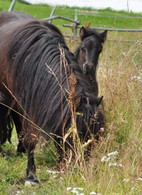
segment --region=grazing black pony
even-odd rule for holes
[[[27,181],[38,183],[38,181],[34,175],[35,170],[34,157],[34,150],[38,140],[38,136],[42,134],[47,140],[49,136],[54,135],[57,144],[62,144],[63,136],[66,134],[72,123],[72,113],[76,113],[74,117],[75,123],[76,121],[77,132],[82,142],[88,140],[92,134],[96,136],[103,124],[103,114],[98,110],[103,97],[98,98],[95,94],[90,80],[77,63],[73,54],[69,50],[60,31],[54,26],[45,22],[36,20],[29,16],[24,14],[11,12],[1,12],[0,15],[0,90],[9,101],[7,105],[12,105],[14,100],[14,108],[19,114],[24,135],[23,143],[28,155],[27,176],[26,182]],[[72,145],[72,140],[68,142]]]
[[[77,60],[78,63],[83,70],[84,74],[88,75],[89,78],[92,84],[94,92],[97,97],[98,94],[98,87],[96,71],[98,62],[99,56],[102,51],[103,45],[106,39],[107,35],[107,31],[100,33],[96,31],[93,31],[88,28],[81,27],[80,32],[81,45],[75,52],[75,56]]]

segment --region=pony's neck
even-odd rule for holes
[[[80,52],[80,48],[81,47],[77,48],[74,54],[75,58],[79,64],[80,62],[79,54]]]
[[[76,60],[78,65],[80,66],[81,70],[83,70],[83,68],[80,57],[80,48],[81,47],[77,48],[74,54]]]

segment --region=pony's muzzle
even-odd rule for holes
[[[89,74],[93,72],[94,72],[94,64],[92,63],[85,62],[83,65],[83,70],[84,74]]]

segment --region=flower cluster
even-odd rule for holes
[[[118,155],[118,153],[119,152],[116,151],[112,152],[108,154],[106,155],[108,156],[103,156],[101,160],[101,162],[109,162],[108,166],[111,167],[123,167],[123,165],[122,164],[118,164],[116,163],[116,159]]]
[[[52,175],[53,175],[54,178],[58,178],[57,177],[61,179],[62,180],[64,179],[60,176],[65,173],[63,172],[65,171],[62,171],[58,172],[60,171],[47,170],[46,171],[46,172]]]
[[[67,191],[69,191],[74,194],[79,195],[85,195],[83,192],[84,189],[79,187],[71,188],[72,187],[67,187]],[[92,195],[102,195],[99,193],[97,193],[93,191],[87,194]]]
[[[84,195],[84,193],[82,193],[83,189],[84,188],[76,187],[72,189],[71,187],[67,187],[67,191],[70,191],[74,194],[80,195]]]
[[[142,82],[142,76],[138,76],[136,75],[131,78],[137,81]]]
[[[118,157],[118,153],[119,152],[116,151],[112,152],[108,154],[107,155],[107,156],[102,157],[101,162],[108,162],[113,160],[116,159],[117,155]]]

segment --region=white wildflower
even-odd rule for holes
[[[117,163],[109,163],[108,167],[109,165],[109,167],[116,166],[117,166]]]
[[[102,195],[99,193],[97,193],[93,191],[88,194],[93,195]]]
[[[93,192],[93,191],[88,194],[92,195],[96,195],[96,192]]]
[[[52,174],[58,174],[60,172],[56,171],[48,170],[45,172]]]
[[[77,194],[79,194],[79,192],[75,189],[74,189],[70,192]]]
[[[138,181],[142,181],[142,178],[137,178]]]
[[[83,191],[85,189],[78,187],[76,187],[72,189],[71,192],[75,194],[80,195],[84,195],[84,193],[79,194],[81,193],[78,191]],[[70,190],[71,188],[72,187],[67,188]]]
[[[123,179],[123,182],[129,182],[129,179],[125,179],[127,178]]]
[[[131,191],[137,191],[137,188],[135,186],[131,188]]]
[[[121,164],[116,165],[119,167],[123,167],[123,165]]]
[[[114,157],[118,155],[118,152],[116,151],[109,153],[108,156],[111,157],[113,156]]]
[[[110,157],[107,158],[105,155],[101,160],[101,162],[108,162],[110,159]]]
[[[73,188],[76,190],[83,191],[83,188],[77,187]]]
[[[46,172],[54,175],[60,173],[64,173],[64,171],[59,172],[59,171],[46,170]]]
[[[140,82],[142,82],[142,77],[140,76],[135,75],[135,76],[131,78],[134,79]]]
[[[71,187],[67,187],[67,191],[71,190]]]
[[[22,191],[17,191],[15,195],[20,195],[25,193]]]
[[[119,152],[115,151],[113,152],[112,152],[108,154],[107,155],[107,156],[102,157],[101,162],[106,162],[111,161],[115,159],[116,159],[116,158],[118,154],[118,153]]]
[[[114,166],[119,167],[123,167],[123,165],[121,164],[113,163],[109,163],[108,167],[109,166],[110,167]]]
[[[17,191],[16,194],[20,194],[20,191]]]
[[[107,157],[105,156],[103,156],[101,160],[101,162],[106,162]]]

